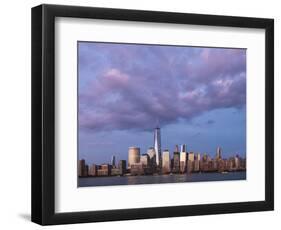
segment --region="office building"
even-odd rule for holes
[[[104,164],[100,165],[100,166],[97,171],[98,176],[110,176],[111,174],[111,169],[112,169],[111,165],[107,164]]]
[[[234,159],[235,163],[235,168],[236,170],[240,168],[240,158],[237,154]]]
[[[221,147],[217,147],[216,154],[216,159],[222,159],[222,151]]]
[[[180,153],[178,152],[174,152],[173,156],[173,160],[172,171],[174,173],[179,173],[180,171]]]
[[[179,148],[178,145],[175,145],[175,149],[174,152],[179,152]]]
[[[193,171],[195,172],[199,172],[200,170],[200,159],[199,161],[197,157],[194,161],[194,166]]]
[[[187,153],[185,152],[180,152],[180,171],[181,173],[185,173],[186,171],[187,157]]]
[[[118,168],[120,172],[120,175],[122,175],[126,173],[126,160],[120,160],[118,164]]]
[[[97,176],[97,165],[96,164],[92,164],[89,169],[89,176]]]
[[[193,152],[189,152],[188,155],[188,160],[193,161],[195,160],[195,154]]]
[[[139,162],[140,163],[134,163],[130,165],[130,174],[133,176],[140,175],[144,175],[145,173],[143,164]]]
[[[217,161],[217,170],[218,172],[222,172],[226,170],[226,161],[222,159],[221,159]]]
[[[170,154],[168,150],[164,150],[162,156],[162,173],[170,173],[171,169],[170,162]]]
[[[88,176],[89,168],[87,164],[86,164],[83,171],[83,176],[87,177]]]
[[[149,156],[149,163],[151,168],[155,171],[157,165],[156,162],[156,153],[154,147],[150,147],[147,151],[147,155]]]
[[[154,147],[156,154],[156,163],[157,167],[161,167],[161,137],[160,128],[158,127],[157,126],[154,130]]]
[[[80,177],[84,176],[85,165],[85,161],[86,160],[82,159],[78,161],[78,176]]]
[[[148,156],[149,154],[150,159],[151,159],[155,158],[156,154],[154,147],[150,147],[147,151]]]
[[[181,147],[181,151],[179,152],[186,152],[186,144],[182,144]]]
[[[148,167],[149,165],[149,155],[147,154],[142,154],[140,158],[140,162],[142,163],[144,167]]]
[[[136,147],[129,147],[128,154],[128,168],[132,167],[131,166],[131,164],[139,163],[140,161],[140,148]]]
[[[115,168],[116,166],[116,158],[114,154],[111,158],[111,162],[112,168]]]
[[[111,176],[120,176],[121,174],[120,169],[116,167],[114,168],[112,168],[111,171]]]

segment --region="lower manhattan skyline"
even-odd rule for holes
[[[130,146],[127,147],[127,151],[126,156],[122,156],[118,154],[112,154],[110,158],[106,161],[101,162],[95,161],[90,162],[83,158],[78,159],[81,160],[85,160],[85,163],[100,165],[102,164],[117,165],[119,161],[125,160],[128,167],[130,163],[129,164],[130,149],[139,149],[139,154],[138,152],[139,157],[146,155],[148,155],[150,159],[150,153],[152,149],[155,155],[154,161],[156,165],[162,167],[163,162],[162,161],[163,153],[167,152],[171,160],[174,153],[179,153],[186,152],[188,158],[189,153],[196,155],[202,158],[205,155],[211,159],[215,159],[219,156],[220,159],[226,159],[237,156],[241,157],[242,159],[246,159],[246,153],[242,154],[237,152],[230,154],[225,154],[222,146],[218,146],[210,152],[202,151],[201,152],[194,149],[188,148],[187,144],[183,143],[174,145],[174,148],[171,149],[167,148],[163,148],[162,144],[161,135],[162,137],[161,128],[158,126],[154,128],[153,133],[151,133],[151,139],[153,135],[153,144],[145,150],[141,149],[138,145]],[[158,146],[158,151],[156,150]]]
[[[168,149],[171,155],[176,145],[186,144],[187,152],[206,153],[212,157],[216,154],[216,147],[221,146],[223,151],[223,157],[229,157],[237,154],[246,159],[246,49],[241,49],[175,46],[171,46],[92,42],[78,42],[78,71],[79,91],[78,106],[79,110],[78,119],[78,159],[85,159],[87,163],[101,164],[110,162],[112,155],[116,155],[116,161],[128,158],[128,147],[133,146],[139,147],[142,154],[146,153],[148,148],[154,147],[153,136],[154,129],[158,124],[161,128],[161,150]]]
[[[83,159],[78,159],[78,187],[90,186],[123,185],[158,183],[196,182],[203,181],[236,180],[246,180],[246,158],[236,154],[230,157],[224,157],[222,147],[218,146],[214,157],[206,153],[200,153],[193,151],[188,151],[186,144],[176,145],[173,152],[168,149],[162,149],[161,142],[161,129],[158,125],[154,130],[154,146],[149,148],[145,153],[141,154],[141,149],[137,146],[132,146],[128,147],[128,155],[127,159],[120,159],[116,162],[116,156],[112,154],[110,162],[105,162],[101,164],[94,162],[89,163]],[[135,177],[138,179],[131,179]]]

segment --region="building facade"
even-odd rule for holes
[[[216,154],[216,159],[222,159],[222,151],[221,147],[217,147]]]
[[[129,147],[128,154],[128,168],[131,168],[131,165],[137,163],[141,162],[140,161],[140,148],[136,147]]]
[[[161,137],[160,128],[158,127],[157,126],[154,130],[154,147],[156,155],[156,163],[157,167],[161,167]]]
[[[171,172],[170,159],[170,154],[168,150],[164,150],[162,156],[162,173],[166,174]]]
[[[187,161],[187,153],[185,152],[180,152],[180,171],[181,173],[185,173],[186,171],[187,165],[186,167]]]
[[[116,166],[116,158],[114,154],[111,158],[111,164],[114,169]]]

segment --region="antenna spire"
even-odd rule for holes
[[[156,122],[156,128],[157,128],[161,127],[159,125],[159,119],[157,117]]]

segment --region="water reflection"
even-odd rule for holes
[[[246,180],[246,172],[232,172],[227,174],[215,173],[208,173],[186,174],[178,174],[166,175],[134,176],[112,177],[97,177],[79,178],[79,187],[94,186],[101,186],[120,185],[124,185],[147,184],[151,184],[172,183],[195,182],[210,181],[214,181],[237,180]]]

